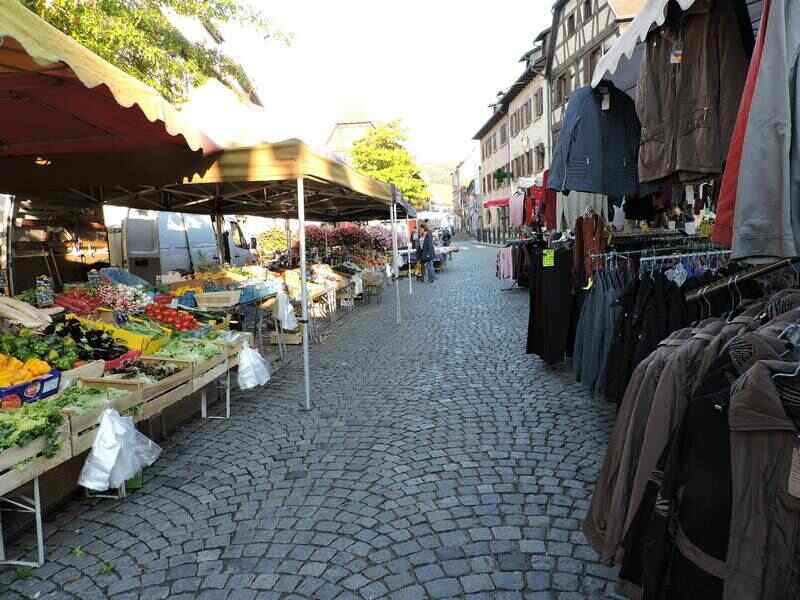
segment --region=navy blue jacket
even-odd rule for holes
[[[563,125],[553,156],[548,183],[548,188],[566,193],[573,191],[604,194],[610,196],[626,196],[639,195],[638,164],[638,152],[641,134],[641,128],[633,99],[604,80],[595,90],[588,86],[577,89],[570,97]],[[610,98],[610,108],[602,111],[603,88],[608,90]]]
[[[435,257],[434,243],[432,234],[429,231],[425,236],[422,243],[421,248],[421,260],[423,263],[433,261]]]

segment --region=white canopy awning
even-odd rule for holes
[[[662,26],[666,18],[667,6],[670,0],[650,0],[618,39],[608,52],[601,59],[593,74],[592,87],[596,87],[603,79],[612,79],[621,66],[629,66],[638,70],[642,55],[642,44],[652,29]],[[757,32],[761,20],[762,0],[745,0],[754,32]],[[687,10],[694,4],[695,0],[676,0],[683,11]],[[630,67],[624,70],[630,72]]]

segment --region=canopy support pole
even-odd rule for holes
[[[411,241],[410,222],[409,217],[407,212],[406,215],[406,227],[408,238],[408,243],[407,247],[408,253],[407,272],[409,283],[409,295],[413,297],[413,286],[412,282],[413,278],[412,273],[412,248]]]
[[[306,247],[305,214],[304,181],[300,176],[297,181],[298,216],[299,224],[299,241],[301,288],[303,354],[305,399],[304,410],[311,411],[310,377],[309,368],[309,324],[308,295],[306,277]]]
[[[396,324],[401,324],[400,294],[399,285],[398,247],[397,230],[397,205],[393,202],[390,210],[392,226],[393,261],[393,266],[392,271],[394,278],[396,301]]]
[[[291,232],[290,219],[285,219],[286,246],[287,256],[287,261],[288,263],[287,268],[290,269],[292,268],[292,253],[291,251],[292,247]]]

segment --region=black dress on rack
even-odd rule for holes
[[[527,346],[527,353],[537,355],[548,364],[558,364],[565,360],[568,349],[572,316],[573,292],[573,281],[572,272],[573,252],[571,248],[547,249],[534,247],[531,251],[530,278],[530,309]],[[550,266],[550,253],[552,253],[552,266]]]

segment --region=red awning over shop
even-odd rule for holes
[[[219,150],[211,139],[195,127],[152,88],[116,68],[14,1],[3,1],[0,16],[0,159],[9,160],[24,171],[36,167],[55,166],[49,172],[55,174],[60,163],[67,163],[73,172],[82,157],[114,155],[124,157],[123,161],[112,166],[100,159],[94,166],[94,175],[107,180],[116,178],[157,184],[170,169],[175,180],[175,167],[182,171],[204,154]],[[161,166],[151,164],[161,161]]]
[[[484,202],[483,207],[487,208],[508,207],[510,203],[510,198],[504,198],[498,199],[488,200]]]

